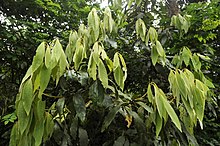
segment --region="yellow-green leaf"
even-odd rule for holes
[[[36,51],[36,55],[34,57],[32,65],[32,73],[36,71],[41,65],[43,61],[43,59],[45,55],[45,42],[42,42],[38,47]]]
[[[33,87],[32,80],[30,79],[28,80],[24,83],[24,84],[22,92],[22,99],[24,107],[24,109],[27,115],[28,116],[30,112],[33,100]]]
[[[100,79],[102,84],[104,88],[107,88],[108,84],[108,77],[106,69],[104,65],[104,64],[100,58],[100,60],[98,66],[99,79]]]

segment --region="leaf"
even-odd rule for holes
[[[45,118],[45,123],[44,128],[45,126],[44,131],[45,131],[44,134],[43,139],[44,137],[44,142],[51,137],[52,133],[53,133],[54,125],[53,118],[51,114],[47,112],[46,111]]]
[[[121,107],[121,105],[116,105],[118,106],[113,107],[105,118],[102,126],[101,131],[102,133],[107,127],[108,129],[108,127],[111,123],[115,117]]]
[[[99,80],[97,80],[90,86],[89,91],[89,95],[93,102],[101,105],[103,102],[104,98],[104,94],[105,90],[101,84]]]
[[[42,120],[36,121],[37,123],[33,126],[35,126],[33,132],[33,136],[35,140],[35,146],[37,146],[41,145],[42,140],[44,132],[44,125],[45,119],[40,119]]]
[[[202,93],[198,88],[196,88],[192,91],[195,91],[193,92],[194,100],[194,106],[197,117],[200,122],[201,124],[204,116],[205,102],[205,98]],[[202,124],[201,127],[203,130]]]
[[[159,55],[155,46],[154,45],[151,49],[151,59],[154,66],[156,65],[158,58]]]
[[[178,86],[180,91],[184,98],[187,98],[187,91],[185,83],[185,81],[183,80],[178,72],[176,72],[176,76],[177,84]]]
[[[56,108],[61,116],[62,115],[63,115],[64,106],[65,102],[65,98],[62,98],[58,99],[58,100],[56,104]]]
[[[146,29],[146,28],[145,24],[143,20],[139,18],[136,22],[136,31],[137,35],[140,35],[141,40],[144,41],[145,41]]]
[[[20,102],[18,104],[18,108],[17,106],[16,111],[18,118],[18,128],[20,132],[21,136],[23,134],[27,127],[29,122],[29,116],[27,116],[26,112],[25,112],[23,104]]]
[[[106,69],[101,59],[98,60],[100,60],[99,63],[98,68],[98,72],[100,80],[101,81],[104,88],[107,88],[108,84],[108,77]]]
[[[158,137],[160,132],[162,128],[162,125],[163,121],[159,114],[157,112],[156,117],[156,122],[155,120],[156,128],[156,137]]]
[[[48,69],[50,67],[51,57],[50,51],[51,53],[51,51],[49,46],[48,45],[46,50],[45,57],[45,65]]]
[[[36,51],[36,55],[34,57],[32,65],[32,73],[36,71],[41,65],[43,61],[43,59],[45,55],[45,42],[42,42],[38,47]]]
[[[199,61],[199,57],[195,54],[194,54],[191,60],[194,68],[196,71],[200,70],[201,66],[201,62]]]
[[[88,23],[89,27],[91,27],[94,33],[94,40],[95,38],[94,42],[95,41],[98,39],[99,35],[99,26],[100,20],[98,16],[95,8],[93,8],[89,14],[88,17]]]
[[[88,64],[88,68],[87,69],[89,76],[93,78],[93,80],[96,80],[96,75],[97,73],[96,68],[96,64],[93,58],[93,53],[91,53]]]
[[[52,58],[55,58],[56,62],[58,62],[60,58],[61,54],[62,46],[60,43],[58,39],[56,39],[55,42],[55,44],[52,51]]]
[[[165,54],[164,50],[160,42],[158,41],[156,41],[156,48],[159,55],[160,56],[164,56]]]
[[[10,136],[10,140],[9,145],[12,146],[16,146],[18,142],[17,141],[18,137],[19,139],[19,134],[18,123],[17,122],[13,125]]]
[[[119,136],[121,137],[118,137],[116,141],[115,141],[113,146],[124,146],[125,141],[125,137],[123,136]]]
[[[83,45],[81,43],[81,39],[78,39],[76,46],[76,51],[74,55],[73,59],[75,70],[78,70],[81,63],[83,59]]]
[[[143,1],[141,0],[135,0],[135,1],[138,7],[141,3]]]
[[[151,84],[148,84],[148,86],[147,93],[149,102],[152,103],[153,101],[154,96],[153,96],[151,88]]]
[[[160,91],[156,85],[154,85],[155,99],[156,104],[158,112],[161,118],[164,117],[165,117],[166,112],[165,109],[162,99]]]
[[[87,146],[89,143],[87,131],[83,129],[80,127],[79,130],[79,140],[80,146]]]
[[[153,113],[153,109],[145,104],[146,103],[140,102],[135,102],[138,104],[144,108],[144,109],[150,113]]]
[[[122,91],[124,87],[123,76],[123,72],[121,68],[119,67],[117,67],[114,71],[114,78],[117,84],[121,89]]]
[[[181,132],[182,132],[181,127],[181,125],[179,119],[174,110],[167,100],[165,95],[163,94],[162,93],[163,97],[161,98],[165,108],[169,116],[171,117],[172,121]]]
[[[157,41],[158,37],[157,31],[154,29],[156,28],[150,27],[148,31],[148,35],[150,39],[151,42],[154,43]]]
[[[78,118],[76,115],[72,120],[70,128],[70,134],[74,141],[75,140],[77,139],[78,122]]]
[[[85,121],[86,115],[86,108],[84,100],[82,97],[81,93],[77,93],[73,98],[74,103],[74,107],[77,115],[82,122]]]
[[[189,64],[190,59],[192,56],[192,54],[190,50],[186,47],[184,47],[182,53],[183,60],[186,66],[190,65]]]
[[[46,68],[46,67],[44,64],[43,66],[40,73],[40,89],[39,94],[41,95],[43,93],[47,86],[50,80],[51,70],[50,68]]]
[[[30,79],[28,80],[24,83],[24,86],[22,92],[22,99],[24,107],[24,109],[27,115],[28,116],[30,112],[32,104],[34,98],[33,97],[33,89],[32,80]]]

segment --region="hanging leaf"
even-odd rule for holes
[[[82,97],[81,93],[77,93],[73,98],[74,103],[74,107],[76,111],[76,113],[79,118],[82,122],[85,121],[86,113],[86,108],[84,100]]]
[[[125,141],[125,137],[123,136],[119,136],[121,137],[118,137],[116,141],[115,141],[113,146],[124,146]]]
[[[141,40],[144,41],[145,41],[146,29],[146,28],[145,24],[143,20],[139,18],[136,22],[136,31],[137,35],[140,35]]]
[[[153,109],[144,103],[142,102],[135,102],[138,104],[142,107],[147,111],[150,113],[153,113]]]
[[[147,93],[149,102],[152,103],[154,98],[153,93],[152,95],[151,84],[148,84],[148,86]]]
[[[38,47],[36,51],[36,55],[34,57],[32,65],[32,73],[36,71],[41,65],[43,61],[43,59],[45,55],[45,42],[42,42]]]
[[[76,46],[76,51],[74,55],[73,59],[75,70],[78,70],[81,63],[83,59],[83,45],[81,43],[81,39],[78,39]]]
[[[121,106],[122,105],[118,105],[114,107],[113,107],[105,118],[102,126],[101,131],[102,133],[107,127],[108,129],[108,127],[111,123],[115,117],[119,110]]]
[[[159,55],[160,56],[164,56],[165,54],[164,50],[160,42],[158,41],[156,41],[156,48]]]
[[[23,104],[20,102],[18,104],[17,110],[16,108],[16,112],[18,117],[18,128],[20,132],[21,136],[23,134],[27,127],[29,122],[29,116],[27,116],[27,115],[24,108]]]
[[[171,117],[172,121],[181,132],[182,132],[181,127],[181,125],[179,119],[174,110],[171,106],[167,100],[165,95],[163,94],[165,93],[161,93],[162,97],[163,98],[161,98],[165,108],[169,116]],[[160,91],[161,92],[162,92],[161,88]]]
[[[99,60],[98,71],[99,77],[101,81],[104,88],[107,88],[108,84],[108,77],[106,69],[104,65],[104,64],[101,59],[99,59],[100,61]]]
[[[163,119],[162,119],[158,113],[156,115],[156,122],[155,120],[156,128],[156,136],[158,137],[160,132],[162,128]]]
[[[114,78],[117,84],[121,89],[122,91],[124,87],[123,76],[123,72],[121,68],[120,67],[116,67],[118,68],[114,69]]]
[[[96,68],[96,64],[93,58],[93,53],[91,53],[88,64],[88,66],[87,70],[89,74],[89,76],[93,78],[93,80],[96,80],[96,75],[97,73]]]
[[[156,65],[159,55],[155,46],[154,45],[151,49],[151,59],[154,66]]]
[[[156,30],[154,29],[156,28],[150,27],[148,31],[148,35],[151,42],[154,43],[158,40],[158,35]]]
[[[79,140],[80,146],[88,146],[89,142],[87,131],[83,129],[80,127],[79,130]]]
[[[49,67],[48,70],[44,64],[42,68],[41,67],[40,78],[40,89],[39,94],[41,95],[43,93],[47,86],[50,80],[51,70]]]
[[[33,126],[35,126],[33,132],[33,136],[35,140],[35,146],[37,146],[41,145],[42,140],[44,132],[44,124],[45,120],[44,119],[40,119],[42,120],[36,121],[38,123]]]
[[[49,46],[48,45],[46,50],[45,57],[45,65],[48,69],[50,67],[51,57],[51,53],[50,55],[51,51],[51,50]]]
[[[27,115],[28,116],[30,112],[32,104],[34,98],[33,97],[33,87],[32,80],[30,79],[28,80],[24,83],[24,86],[22,92],[22,99],[24,107],[24,109]]]
[[[88,23],[89,27],[91,27],[94,33],[94,41],[96,41],[98,39],[99,35],[99,26],[100,20],[98,16],[95,8],[93,8],[89,14],[88,17]]]

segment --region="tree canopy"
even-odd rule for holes
[[[1,40],[1,76],[2,80],[0,100],[2,105],[2,120],[1,124],[5,124],[2,137],[6,139],[5,144],[10,135],[10,145],[72,145],[135,145],[219,145],[219,111],[219,51],[220,3],[216,0],[210,2],[182,1],[170,0],[166,1],[116,0],[109,1],[109,6],[103,9],[89,1],[79,0],[75,2],[71,1],[50,1],[42,0],[22,1],[6,1],[1,4],[0,10],[4,19],[1,26],[2,35]],[[18,3],[22,7],[17,7]],[[214,135],[209,135],[210,131]]]

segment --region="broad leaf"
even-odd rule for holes
[[[24,86],[22,92],[22,99],[24,107],[24,109],[27,115],[28,116],[30,112],[33,100],[33,87],[32,80],[30,79],[28,80],[24,83]]]
[[[106,69],[101,59],[100,59],[98,67],[99,80],[100,79],[104,88],[107,88],[108,84],[108,77]]]

